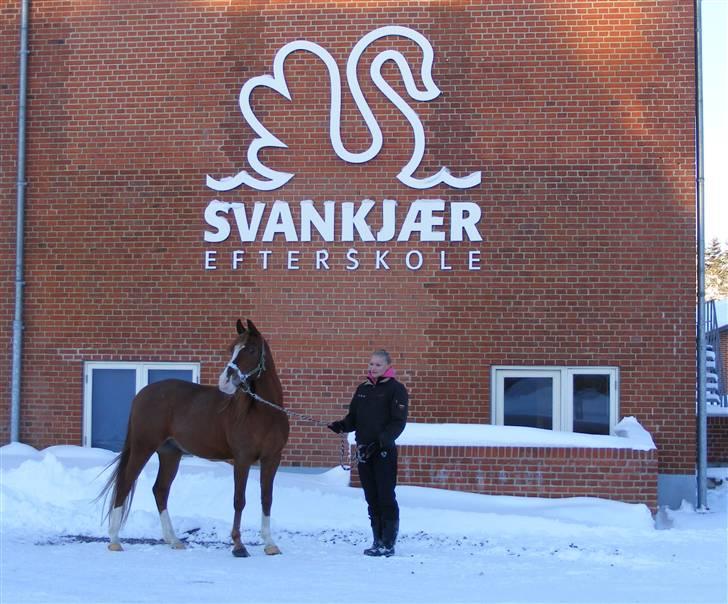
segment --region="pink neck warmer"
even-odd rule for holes
[[[382,375],[379,379],[392,378],[396,378],[396,372],[393,367],[389,367]],[[371,374],[372,373],[368,371],[367,378],[371,383],[376,383],[376,381]]]

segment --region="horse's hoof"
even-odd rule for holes
[[[182,550],[186,549],[186,544],[181,541],[177,541],[170,543],[170,548],[178,550]]]
[[[266,545],[264,549],[265,554],[270,555],[278,555],[282,553],[279,548],[275,545]]]
[[[111,551],[123,551],[123,548],[120,543],[115,543],[113,542],[108,544],[108,550]]]
[[[233,556],[242,558],[251,556],[247,550],[243,545],[242,547],[233,549],[232,552]]]

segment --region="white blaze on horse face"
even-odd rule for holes
[[[226,365],[219,377],[218,389],[223,392],[231,395],[235,393],[238,385],[234,383],[231,376],[229,375],[228,366]],[[239,353],[245,347],[244,343],[235,346],[229,364],[233,364]]]

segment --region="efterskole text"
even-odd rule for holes
[[[310,199],[298,202],[297,221],[288,202],[276,201],[271,204],[211,201],[204,212],[205,223],[211,228],[204,231],[204,242],[217,243],[225,241],[231,236],[234,222],[241,244],[273,242],[277,237],[288,242],[316,243],[337,242],[359,242],[367,247],[365,251],[353,247],[345,252],[310,248],[279,250],[233,250],[228,258],[219,258],[216,250],[206,250],[204,256],[204,270],[214,270],[226,266],[233,270],[256,267],[263,270],[271,268],[328,270],[338,267],[354,271],[365,265],[378,270],[389,270],[398,263],[413,271],[427,267],[439,270],[480,270],[480,249],[469,249],[461,266],[455,266],[449,258],[447,249],[424,252],[414,248],[396,256],[387,249],[369,250],[367,244],[393,242],[482,242],[482,237],[478,229],[481,211],[477,204],[467,201],[447,202],[441,199],[419,199],[409,204],[407,212],[401,222],[397,221],[395,200],[385,199],[379,204],[366,198],[359,203],[326,201],[318,209]],[[373,231],[370,221],[382,226]]]

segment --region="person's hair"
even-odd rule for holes
[[[389,353],[384,349],[378,349],[373,352],[371,356],[377,356],[383,358],[386,362],[387,365],[391,365],[392,363],[391,357]]]

